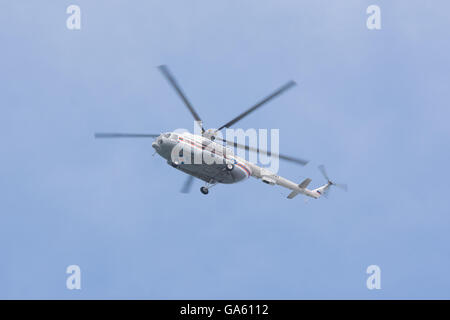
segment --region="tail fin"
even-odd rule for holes
[[[316,193],[318,199],[322,195],[326,197],[328,196],[329,187],[331,186],[331,183],[327,183],[327,184],[313,190],[311,191],[314,193]]]
[[[339,184],[332,181],[329,178],[325,168],[323,165],[321,165],[318,167],[324,177],[327,181],[327,184],[312,191],[318,192],[316,193],[322,195],[323,195],[326,197],[327,197],[329,190],[329,189],[331,186],[335,186],[346,191],[347,191],[347,185],[345,184]]]

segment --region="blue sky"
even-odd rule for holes
[[[364,299],[421,298],[450,298],[449,206],[448,193],[450,68],[448,2],[444,1],[187,1],[8,1],[3,1],[0,13],[0,107],[1,175],[0,184],[0,298],[65,298],[211,299],[232,298],[279,299],[352,298]],[[300,197],[287,201],[288,189],[268,186],[254,179],[235,185],[218,185],[206,197],[197,190],[202,184],[197,181],[190,195],[178,193],[186,177],[153,154],[150,140],[93,140],[94,131],[160,132],[192,127],[191,116],[157,70],[159,64],[168,64],[208,127],[218,127],[291,78],[299,85],[238,124],[243,128],[280,128],[280,152],[312,160],[305,168],[282,162],[279,174],[298,182],[309,176],[314,187],[324,182],[316,166],[324,162],[331,177],[350,185],[348,194],[335,189],[329,199],[305,201]],[[370,32],[366,27],[366,8],[373,3],[381,6],[382,30]],[[66,9],[71,3],[81,6],[82,30],[70,32],[66,27]],[[82,290],[66,290],[66,266],[74,264],[81,266]],[[367,290],[365,269],[372,264],[380,265],[382,290]]]

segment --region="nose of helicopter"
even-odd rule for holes
[[[156,150],[160,149],[160,147],[159,143],[161,140],[161,136],[158,136],[152,143],[152,147]]]

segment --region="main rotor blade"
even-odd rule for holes
[[[223,125],[218,129],[216,130],[218,131],[222,130],[224,128],[228,128],[249,114],[268,102],[272,99],[281,94],[296,84],[295,82],[291,80],[280,88],[270,95],[266,97],[244,112],[239,115],[230,121]]]
[[[158,68],[162,73],[167,80],[172,86],[183,101],[187,107],[194,118],[202,129],[202,133],[205,131],[202,125],[202,121],[201,119],[183,92],[175,79],[171,73],[166,65],[160,65]]]
[[[239,144],[235,142],[233,142],[216,137],[217,140],[221,140],[229,145],[242,149],[259,153],[264,153],[268,156],[275,157],[281,158],[280,159],[299,164],[304,166],[305,165],[310,161],[302,159],[301,158],[297,158],[280,154],[273,153],[270,151],[262,150],[258,148],[254,148],[246,145]]]
[[[161,134],[143,134],[125,133],[95,133],[95,138],[154,138],[159,136]]]
[[[190,175],[189,175],[186,180],[181,190],[182,193],[189,193],[190,190],[193,182],[194,181],[194,177]]]
[[[324,165],[319,165],[318,167],[322,174],[325,178],[327,181],[331,181],[330,180],[328,176]]]

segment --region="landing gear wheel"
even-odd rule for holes
[[[234,164],[229,163],[229,164],[226,165],[226,170],[228,171],[232,171],[234,168]]]
[[[207,189],[209,188],[203,187],[200,188],[201,193],[206,194],[204,195],[208,194],[209,190]]]

